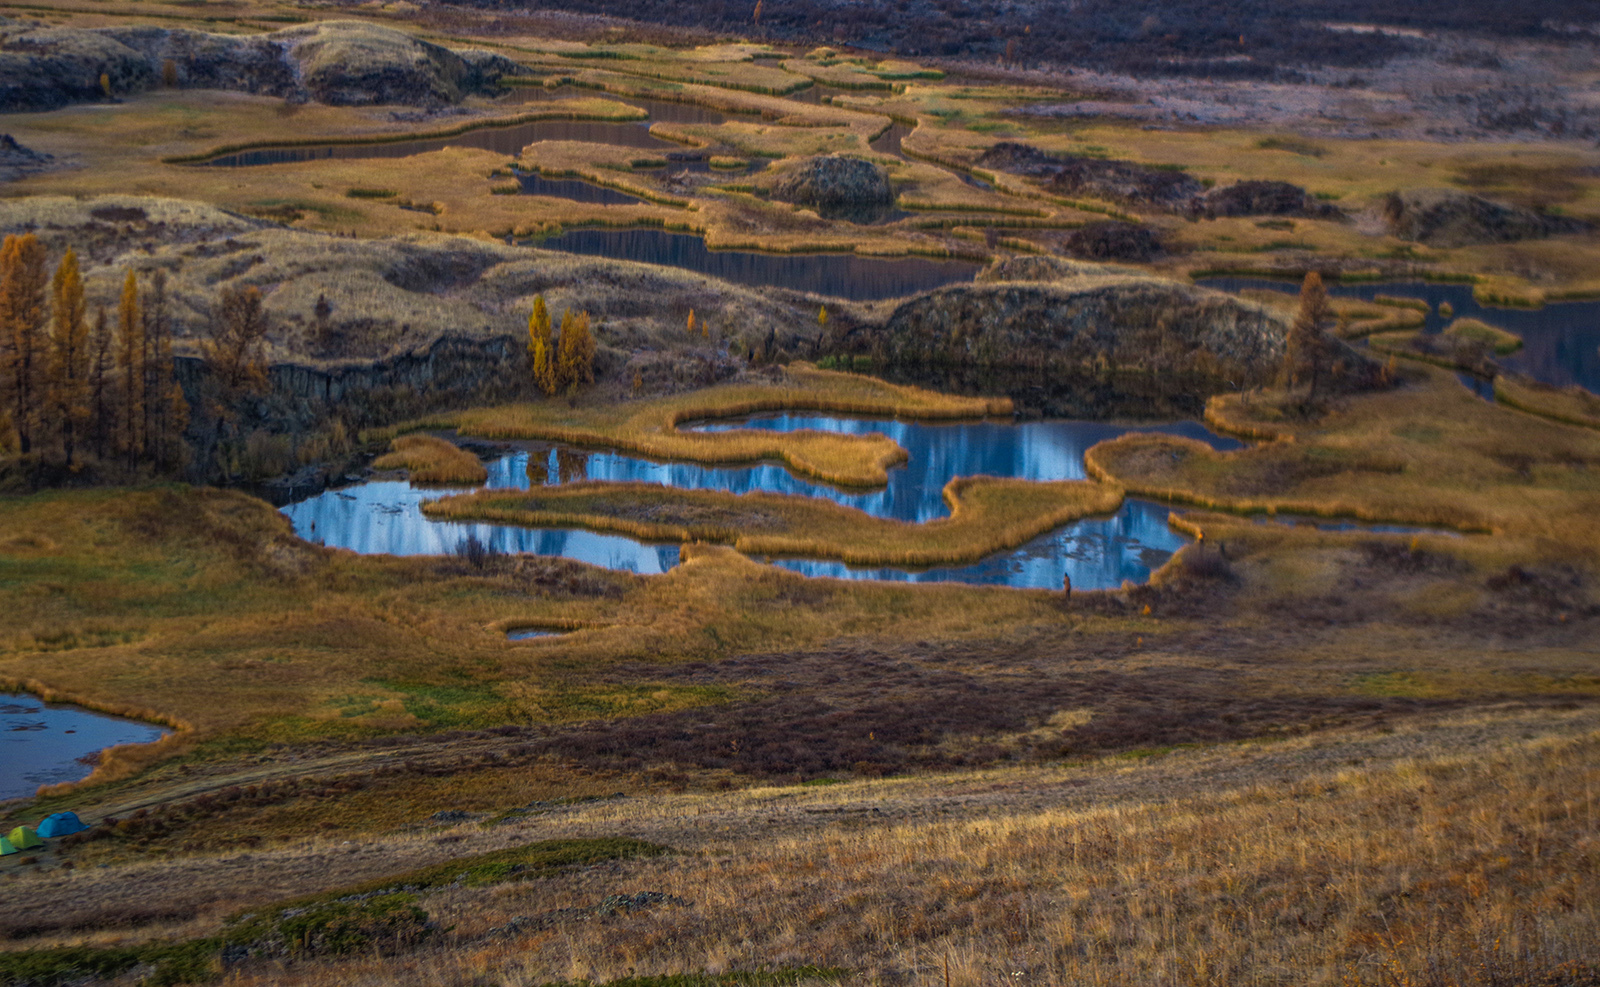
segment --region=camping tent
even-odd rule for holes
[[[77,815],[72,812],[59,812],[49,816],[41,822],[37,830],[39,836],[46,839],[51,839],[86,831],[89,827],[83,824]]]
[[[10,855],[19,852],[9,839],[0,835],[0,856]]]
[[[26,826],[18,826],[8,834],[8,838],[16,850],[25,850],[43,846],[43,842],[34,830]]]

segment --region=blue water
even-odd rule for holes
[[[1418,282],[1350,283],[1328,282],[1329,294],[1370,300],[1378,294],[1420,299],[1430,306],[1424,332],[1439,332],[1455,319],[1469,316],[1518,334],[1525,343],[1516,353],[1494,357],[1502,367],[1556,386],[1578,385],[1600,393],[1600,301],[1550,303],[1538,309],[1504,308],[1480,305],[1474,298],[1471,285]],[[1202,278],[1201,284],[1231,292],[1253,288],[1297,292],[1299,284],[1270,278]],[[1454,310],[1448,318],[1439,314],[1439,305],[1449,303]]]
[[[29,694],[0,694],[0,801],[32,796],[39,786],[81,780],[93,770],[92,756],[107,747],[151,742],[171,732],[162,727],[87,711],[78,707],[47,703]]]
[[[950,284],[971,281],[982,265],[968,261],[919,258],[878,258],[847,254],[779,254],[708,249],[702,236],[652,229],[575,229],[536,243],[538,247],[575,253],[678,267],[741,284],[781,287],[854,300],[874,300],[904,296]]]
[[[595,452],[528,443],[489,464],[488,488],[513,489],[585,479],[660,483],[674,487],[743,493],[765,491],[826,498],[876,516],[923,522],[949,515],[941,494],[950,478],[980,474],[1038,480],[1085,479],[1082,455],[1093,444],[1129,431],[1157,431],[1200,439],[1219,449],[1239,448],[1239,442],[1216,435],[1195,421],[1141,427],[1080,421],[932,424],[787,413],[740,422],[707,424],[701,428],[819,429],[839,432],[887,434],[909,452],[909,462],[890,471],[885,488],[849,491],[799,477],[777,464],[725,467],[657,462],[613,452]],[[302,538],[366,553],[444,554],[471,536],[499,551],[558,555],[616,569],[649,574],[667,571],[678,562],[678,545],[646,545],[629,538],[577,530],[521,528],[486,524],[429,521],[420,513],[420,503],[441,496],[438,488],[418,489],[403,481],[376,481],[320,494],[283,509]],[[1126,580],[1143,581],[1189,539],[1167,526],[1168,507],[1130,499],[1111,517],[1085,519],[973,565],[926,570],[856,569],[825,560],[779,559],[775,563],[807,575],[921,581],[954,581],[1058,589],[1065,574],[1081,589],[1116,587]]]

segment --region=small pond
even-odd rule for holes
[[[507,641],[522,641],[561,636],[564,632],[550,629],[528,628],[519,628],[506,632]]]
[[[0,694],[0,801],[32,796],[39,786],[80,780],[88,776],[100,751],[112,746],[153,742],[171,732],[163,727],[96,713],[75,706],[47,703],[29,694]]]
[[[1524,345],[1518,352],[1494,358],[1505,368],[1557,386],[1578,385],[1600,393],[1600,301],[1552,303],[1538,309],[1506,308],[1479,305],[1470,285],[1418,282],[1349,283],[1329,282],[1329,294],[1370,300],[1377,295],[1422,299],[1429,307],[1424,332],[1439,332],[1456,318],[1471,317],[1513,332],[1524,338]],[[1223,277],[1202,279],[1200,283],[1228,292],[1262,288],[1290,292],[1298,291],[1297,283],[1272,279]],[[1440,316],[1439,305],[1446,302],[1454,308],[1451,317]]]
[[[774,254],[758,252],[710,250],[701,236],[653,229],[574,229],[533,244],[540,247],[574,253],[677,267],[751,286],[777,286],[855,300],[873,300],[903,296],[955,283],[970,282],[982,265],[976,262],[915,257],[879,258],[848,254]]]
[[[738,493],[765,491],[821,497],[882,517],[921,522],[947,516],[941,490],[952,477],[982,474],[1038,480],[1084,479],[1083,452],[1096,443],[1129,431],[1158,431],[1201,439],[1222,450],[1241,445],[1192,422],[1132,426],[1103,422],[1057,421],[932,424],[789,413],[701,425],[703,429],[752,428],[787,430],[810,428],[852,433],[883,432],[909,451],[909,462],[892,470],[885,488],[847,491],[798,477],[776,463],[731,468],[656,462],[628,455],[524,443],[489,465],[489,487],[526,489],[536,483],[565,483],[580,479],[653,482],[686,489],[712,489]],[[420,489],[402,481],[376,481],[323,493],[283,509],[303,538],[366,553],[443,554],[471,536],[500,551],[557,555],[640,574],[665,572],[678,562],[678,545],[647,545],[625,537],[584,531],[429,521],[420,514],[420,503],[442,495],[438,488]],[[1081,589],[1116,587],[1126,580],[1141,582],[1189,540],[1166,525],[1169,507],[1131,499],[1112,517],[1086,519],[973,565],[926,570],[854,569],[838,563],[809,560],[776,560],[778,564],[808,575],[855,578],[966,582],[1058,589],[1065,574]]]

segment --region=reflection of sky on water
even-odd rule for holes
[[[116,745],[153,742],[171,731],[158,726],[94,713],[77,707],[48,704],[28,694],[0,694],[0,800],[30,797],[40,785],[82,780],[93,768],[76,759]]]
[[[688,463],[660,463],[611,452],[592,452],[530,444],[488,464],[488,487],[513,490],[583,479],[656,483],[685,489],[708,489],[739,493],[766,491],[826,498],[876,516],[923,522],[949,515],[941,491],[951,477],[983,474],[1036,480],[1083,479],[1083,452],[1095,443],[1137,429],[1196,437],[1219,448],[1237,448],[1239,443],[1213,434],[1195,421],[1139,428],[1100,422],[1061,422],[929,424],[791,414],[701,426],[708,429],[755,428],[791,431],[806,428],[851,433],[884,432],[909,452],[909,462],[891,470],[887,487],[871,490],[844,490],[796,477],[782,466],[711,467]],[[416,488],[404,481],[375,481],[325,493],[284,508],[299,535],[365,553],[438,554],[449,552],[471,535],[501,551],[558,555],[616,569],[645,573],[664,572],[678,561],[677,545],[645,545],[626,537],[575,530],[519,528],[492,524],[428,521],[420,512],[421,503],[451,492],[437,488]],[[1130,500],[1111,518],[1089,518],[974,565],[917,572],[851,569],[838,563],[780,559],[777,563],[808,575],[907,580],[945,580],[1057,588],[1068,573],[1077,588],[1104,588],[1144,579],[1188,539],[1166,526],[1167,507]]]

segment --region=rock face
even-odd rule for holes
[[[779,200],[813,208],[826,218],[862,218],[881,213],[894,203],[894,194],[885,169],[870,161],[839,155],[827,155],[804,159],[775,185],[772,195]]]
[[[996,282],[944,288],[905,302],[890,316],[880,340],[880,351],[887,362],[921,364],[958,363],[997,367],[1083,369],[1110,366],[1165,373],[1200,372],[1244,382],[1262,380],[1276,373],[1283,359],[1286,322],[1272,311],[1214,290],[1152,278],[1121,275],[1090,275],[1059,283]]]
[[[1342,211],[1330,204],[1318,200],[1300,187],[1286,182],[1251,180],[1212,190],[1196,202],[1195,213],[1209,218],[1239,216],[1294,216],[1323,219],[1338,219],[1343,217]]]
[[[1535,239],[1566,233],[1580,232],[1589,228],[1587,223],[1569,218],[1545,215],[1455,190],[1445,189],[1417,189],[1393,193],[1384,202],[1383,213],[1395,237],[1435,247],[1448,248]]]
[[[1070,235],[1065,244],[1066,250],[1075,257],[1091,260],[1115,260],[1141,262],[1152,260],[1164,251],[1160,236],[1152,229],[1143,225],[1116,221],[1098,221],[1087,224]]]
[[[0,111],[39,111],[108,97],[100,81],[103,74],[113,94],[138,92],[163,84],[169,65],[179,87],[222,89],[295,99],[313,99],[340,105],[384,103],[431,106],[459,101],[463,95],[493,87],[501,77],[522,69],[504,56],[477,50],[455,52],[392,29],[360,22],[328,21],[261,35],[241,37],[145,26],[92,29],[34,29],[6,38],[0,48]]]
[[[1206,191],[1199,181],[1180,171],[1146,166],[1129,161],[1052,155],[1032,146],[1015,142],[1000,142],[986,151],[976,162],[982,167],[1040,179],[1048,190],[1062,195],[1091,197],[1111,201],[1183,211]]]
[[[8,134],[0,134],[0,181],[11,181],[23,176],[49,170],[54,166],[55,160],[52,155],[35,151],[20,144]]]

